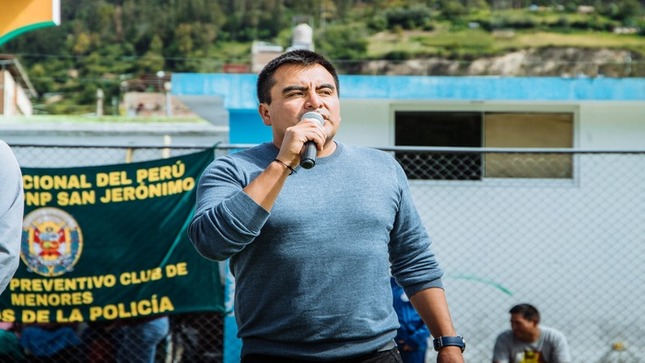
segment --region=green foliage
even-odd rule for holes
[[[468,8],[458,1],[446,0],[441,2],[441,14],[444,19],[455,19],[468,14]]]
[[[383,58],[387,60],[398,61],[408,60],[408,59],[412,58],[412,55],[408,52],[404,50],[395,50],[385,54]]]
[[[431,22],[431,11],[425,5],[414,5],[410,7],[396,7],[386,10],[383,15],[385,19],[387,29],[393,29],[396,27],[400,27],[404,29],[417,29],[422,28]]]
[[[29,77],[41,96],[40,102],[45,103],[45,95],[60,94],[64,99],[54,105],[36,105],[43,112],[87,112],[93,108],[96,89],[103,88],[107,100],[120,96],[120,83],[125,80],[140,78],[163,69],[168,72],[221,72],[225,63],[249,64],[251,41],[262,40],[288,47],[291,41],[291,30],[297,19],[308,22],[315,30],[316,49],[335,60],[359,60],[375,57],[396,60],[432,55],[472,58],[499,52],[501,41],[490,35],[497,29],[531,32],[543,31],[572,34],[591,30],[604,33],[612,32],[616,27],[635,26],[641,38],[645,35],[645,22],[642,0],[582,0],[560,1],[547,0],[519,1],[477,0],[164,0],[151,1],[130,0],[66,0],[61,2],[61,25],[25,33],[0,46],[0,53],[16,54],[29,73]],[[371,44],[370,37],[380,32],[391,33],[394,43]],[[596,11],[588,14],[578,13],[579,5],[592,5]],[[409,38],[406,33],[425,33],[436,35]],[[528,45],[505,45],[506,49]]]
[[[367,23],[368,27],[372,30],[377,32],[382,31],[388,29],[388,21],[387,17],[383,14],[379,13],[370,18]]]
[[[479,56],[486,55],[491,55],[495,53],[495,40],[490,34],[484,31],[475,29],[470,29],[459,32],[453,33],[445,36],[425,37],[419,37],[418,41],[424,45],[424,48],[433,49],[438,53],[456,59],[473,59]]]
[[[336,25],[328,26],[322,34],[317,44],[317,48],[321,53],[326,54],[328,58],[339,60],[351,60],[364,59],[367,48],[367,32],[363,24],[351,24],[349,25]]]
[[[149,47],[147,52],[142,57],[138,59],[136,63],[139,70],[143,73],[155,73],[160,70],[164,69],[165,58],[162,54],[163,48],[163,42],[159,36],[155,35],[152,39]]]

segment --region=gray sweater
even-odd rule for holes
[[[430,248],[430,241],[412,201],[404,172],[392,156],[382,151],[339,144],[333,155],[318,159],[315,168],[302,170],[289,176],[272,210],[268,213],[241,191],[276,158],[278,151],[270,142],[253,148],[216,159],[204,172],[198,186],[196,211],[188,233],[195,247],[204,257],[215,260],[230,259],[230,267],[235,279],[235,312],[240,336],[243,340],[242,355],[254,353],[323,360],[355,356],[374,351],[395,338],[398,321],[392,305],[389,269],[410,296],[426,287],[442,287],[442,273]]]
[[[24,199],[22,183],[22,175],[17,161],[13,153],[9,147],[4,141],[0,140],[0,293],[2,293],[13,276],[19,264],[20,254],[20,249],[24,204]]]

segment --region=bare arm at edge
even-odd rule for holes
[[[435,338],[442,336],[453,336],[457,335],[453,324],[444,290],[440,288],[428,288],[420,291],[410,297],[410,301],[424,321]],[[437,362],[444,363],[463,363],[464,359],[460,348],[455,346],[448,346],[441,349],[437,356]]]

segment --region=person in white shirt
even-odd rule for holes
[[[4,291],[19,265],[21,236],[24,207],[24,196],[21,171],[15,156],[9,146],[4,141],[0,140],[0,294]]]

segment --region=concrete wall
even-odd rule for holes
[[[574,137],[575,148],[591,149],[595,148],[610,149],[634,149],[645,148],[645,101],[555,101],[551,102],[539,101],[457,101],[368,99],[360,100],[351,99],[342,101],[342,125],[337,139],[347,142],[368,146],[376,146],[385,147],[394,146],[394,111],[472,111],[489,112],[493,111],[512,112],[571,112],[575,114]]]

